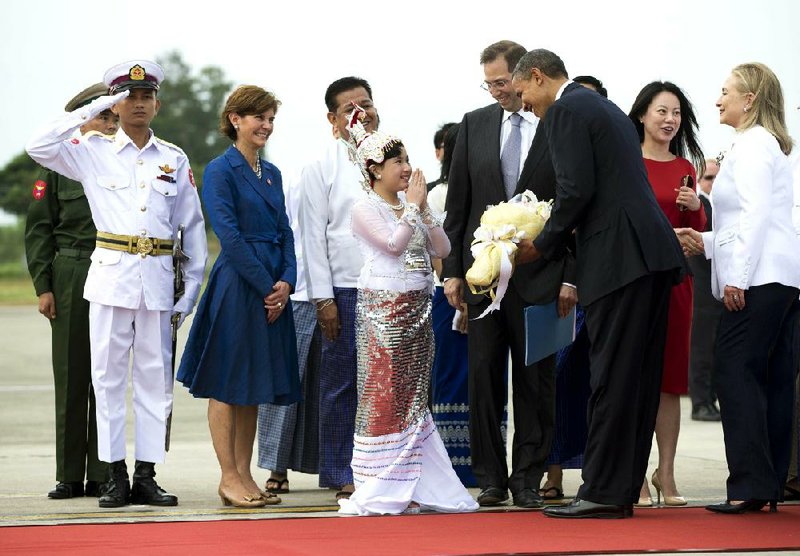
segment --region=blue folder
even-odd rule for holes
[[[548,304],[529,306],[524,309],[525,331],[525,364],[530,365],[550,355],[571,344],[575,339],[576,314],[575,307],[565,318],[559,318],[557,311],[557,301]]]

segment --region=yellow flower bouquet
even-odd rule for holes
[[[477,318],[481,318],[490,312],[498,309],[507,289],[513,271],[518,242],[523,239],[534,239],[539,235],[550,215],[553,201],[539,201],[532,192],[526,191],[509,200],[487,208],[481,218],[480,223],[474,234],[475,238],[471,245],[471,251],[475,261],[465,276],[468,285],[472,294],[487,294],[492,300],[492,304]]]

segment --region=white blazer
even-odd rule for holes
[[[185,294],[176,305],[174,298],[172,256],[145,257],[101,248],[94,249],[84,289],[84,298],[92,303],[138,310],[143,297],[148,310],[190,313],[199,295],[207,256],[206,236],[200,202],[187,157],[181,149],[152,135],[147,144],[140,150],[121,128],[114,137],[91,133],[79,138],[72,137],[73,131],[119,100],[122,95],[101,97],[87,106],[66,114],[42,128],[31,138],[26,147],[28,155],[43,166],[82,183],[96,228],[100,231],[124,235],[174,239],[179,226],[184,225],[185,250],[190,259],[184,266]]]
[[[800,153],[798,153],[798,149],[794,149],[791,157],[793,170],[794,186],[794,204],[792,213],[793,221],[796,233],[800,238]]]
[[[726,285],[745,290],[753,286],[775,283],[800,288],[800,241],[792,223],[793,189],[792,169],[788,157],[782,153],[776,139],[762,127],[756,126],[737,134],[733,145],[724,158],[711,195],[713,202],[713,231],[702,233],[706,257],[712,260],[712,294],[721,300]]]

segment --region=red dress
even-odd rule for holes
[[[689,360],[693,289],[691,276],[687,276],[681,283],[673,287],[671,292],[661,392],[681,395],[688,393],[688,366]],[[691,175],[692,183],[696,183],[696,171],[688,160],[679,157],[671,161],[665,162],[644,159],[649,179],[659,205],[674,228],[690,227],[701,232],[705,230],[706,218],[702,204],[698,211],[680,211],[676,200],[683,176]]]

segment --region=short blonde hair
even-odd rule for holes
[[[793,142],[787,130],[785,119],[785,109],[782,88],[777,77],[771,69],[762,63],[753,62],[738,65],[731,71],[737,82],[737,88],[742,94],[753,94],[752,108],[745,114],[742,125],[738,129],[748,129],[756,125],[760,125],[774,136],[778,142],[782,151],[787,155],[792,152]]]

